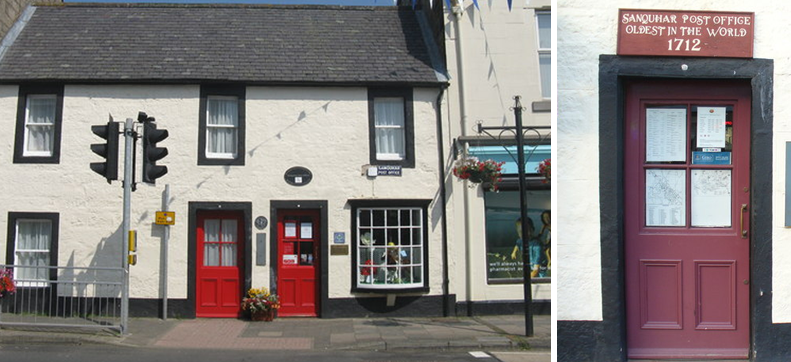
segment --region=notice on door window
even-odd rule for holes
[[[284,231],[285,237],[297,237],[296,232],[297,228],[296,226],[296,222],[286,222],[284,227]]]
[[[698,107],[697,128],[697,148],[724,148],[726,144],[726,107]]]
[[[292,254],[288,255],[283,255],[282,258],[282,264],[285,265],[297,265],[298,257],[296,254]]]
[[[685,170],[648,169],[646,172],[646,194],[645,198],[646,210],[646,226],[684,226],[686,221],[685,207],[686,197],[686,193]]]
[[[691,225],[694,227],[731,227],[731,170],[692,170],[691,177]]]
[[[686,162],[685,144],[687,139],[686,132],[686,109],[646,108],[646,162]]]
[[[310,222],[302,222],[301,225],[300,236],[301,234],[300,238],[305,239],[311,239],[312,237],[312,230],[313,232],[312,223]]]

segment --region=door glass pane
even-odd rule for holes
[[[300,256],[299,265],[313,265],[314,258],[313,251],[313,242],[299,242],[300,252]]]
[[[226,243],[235,243],[237,240],[237,220],[222,220],[222,241]]]
[[[219,244],[213,243],[204,243],[204,266],[220,266],[219,253]]]
[[[691,171],[691,225],[694,227],[731,227],[731,170],[701,170],[697,169]]]
[[[204,223],[204,241],[209,242],[219,242],[220,224],[220,219],[207,219]]]
[[[236,266],[237,254],[237,244],[228,244],[222,243],[222,261],[221,266]]]
[[[656,107],[646,108],[646,163],[686,163],[686,147],[687,137],[686,106],[670,106],[668,107]]]
[[[686,226],[686,170],[664,169],[647,169],[646,172],[645,188],[646,226]]]
[[[693,106],[691,114],[691,131],[690,139],[693,164],[707,164],[728,165],[732,164],[731,158],[733,131],[733,106]]]

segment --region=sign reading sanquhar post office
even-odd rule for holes
[[[754,38],[754,13],[744,12],[722,12],[620,9],[618,21],[618,55],[708,57],[721,57],[752,58]]]

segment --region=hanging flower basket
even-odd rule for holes
[[[539,165],[537,168],[538,172],[545,178],[544,183],[548,183],[551,179],[551,160],[552,159],[548,158],[539,163]]]
[[[16,290],[15,282],[13,278],[13,274],[11,269],[0,268],[0,300],[5,295],[15,294]]]
[[[490,191],[497,191],[497,185],[502,179],[502,166],[505,162],[498,162],[491,160],[480,161],[474,157],[467,157],[459,159],[454,163],[453,174],[461,180],[467,180],[474,184],[480,184],[486,182],[490,182]]]

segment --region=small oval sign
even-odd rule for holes
[[[293,186],[302,186],[307,185],[311,181],[313,176],[310,170],[304,167],[297,166],[289,169],[285,172],[284,178],[287,183]]]

